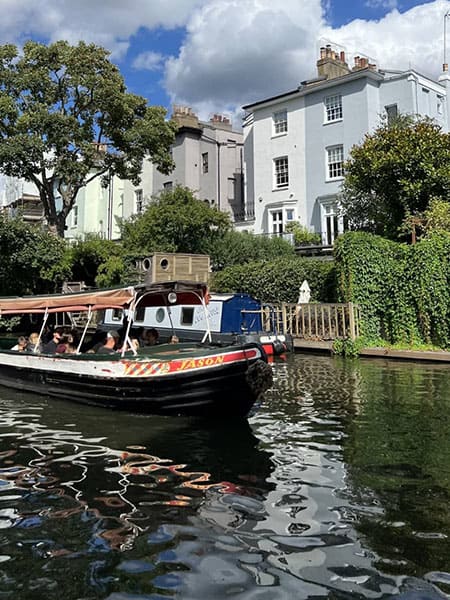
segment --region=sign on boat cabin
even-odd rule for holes
[[[260,302],[246,294],[212,294],[208,305],[182,305],[150,307],[137,307],[133,321],[135,327],[156,328],[162,341],[175,334],[181,339],[190,340],[202,340],[208,330],[211,332],[214,341],[231,341],[238,335],[263,331]],[[103,324],[105,328],[120,327],[123,321],[123,310],[110,310],[105,311]]]

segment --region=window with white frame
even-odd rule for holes
[[[286,221],[289,222],[293,221],[294,219],[294,209],[286,209]]]
[[[143,212],[143,191],[142,189],[138,189],[136,190],[135,191],[135,201],[136,213],[140,214],[141,213]]]
[[[276,158],[275,157],[274,162],[275,188],[284,188],[288,187],[289,182],[288,163],[288,156]]]
[[[168,181],[163,184],[163,189],[165,190],[169,190],[173,189],[173,183],[172,181]]]
[[[344,167],[343,169],[344,160],[344,156],[343,145],[327,148],[327,180],[335,179],[343,177],[344,173]]]
[[[273,127],[274,135],[277,135],[285,133],[288,131],[287,112],[286,108],[285,110],[278,111],[273,114]]]
[[[342,100],[342,95],[333,95],[325,98],[325,122],[331,122],[343,119]]]
[[[439,95],[437,95],[437,105],[436,110],[437,108],[437,114],[442,116],[443,112],[443,97]]]
[[[272,234],[277,235],[281,234],[283,231],[283,215],[282,210],[275,210],[277,211],[273,211],[270,213],[271,221],[271,226],[270,224]]]

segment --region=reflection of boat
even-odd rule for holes
[[[273,468],[269,453],[259,448],[259,443],[246,419],[238,419],[233,422],[233,443],[230,447],[230,424],[208,420],[208,427],[198,427],[199,420],[187,417],[169,419],[165,417],[103,411],[99,408],[44,401],[37,396],[10,391],[6,400],[0,400],[0,437],[3,441],[0,466],[3,491],[14,489],[15,496],[11,496],[10,526],[23,544],[24,529],[34,520],[33,527],[45,527],[46,544],[39,542],[40,552],[53,556],[62,551],[66,554],[81,551],[92,552],[92,538],[97,547],[114,548],[127,550],[138,536],[166,521],[168,508],[175,522],[185,523],[187,517],[197,510],[208,489],[220,494],[239,489],[244,495],[265,494],[274,487],[268,479]],[[65,521],[77,531],[77,550],[62,537]],[[35,529],[25,530],[34,538],[38,537]],[[89,536],[85,551],[83,545],[83,535]],[[75,526],[73,519],[79,519],[79,526]]]
[[[209,337],[214,342],[225,344],[244,343],[257,341],[263,345],[265,352],[269,355],[279,355],[292,348],[292,341],[289,336],[272,330],[269,321],[274,322],[271,313],[273,309],[269,306],[263,306],[260,302],[249,295],[241,293],[229,294],[219,294],[213,293],[210,297],[206,311],[202,305],[194,306],[187,304],[152,306],[136,311],[134,318],[136,326],[157,329],[161,339],[167,339],[174,334],[182,341],[201,341]],[[122,311],[111,309],[105,311],[103,327],[107,329],[121,327],[123,316]],[[267,327],[263,322],[264,315],[267,322]]]
[[[199,343],[169,344],[112,354],[94,354],[84,353],[56,355],[0,350],[0,384],[11,387],[108,407],[158,414],[226,415],[246,415],[259,395],[271,385],[271,371],[262,347],[256,343],[238,344],[222,347]],[[118,289],[57,295],[16,298],[0,298],[0,315],[31,313],[44,314],[44,325],[48,314],[65,312],[86,311],[90,317],[94,310],[113,308],[127,311],[130,316],[140,307],[183,304],[206,305],[207,291],[205,283],[166,282]],[[124,348],[133,346],[130,339],[131,319],[124,332]],[[89,324],[88,318],[84,334]]]

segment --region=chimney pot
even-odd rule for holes
[[[324,48],[323,45],[320,49],[320,59],[321,59],[325,58],[326,52],[325,46]]]
[[[345,62],[345,53],[346,52],[342,51],[340,53],[340,58],[341,62]]]

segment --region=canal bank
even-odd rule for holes
[[[360,350],[360,356],[366,357],[383,358],[406,360],[440,362],[446,362],[450,363],[450,352],[442,351],[428,351],[402,350],[378,347],[372,348],[364,348]],[[301,352],[323,353],[328,354],[333,353],[333,341],[323,341],[307,340],[295,338],[293,341],[294,351]]]

